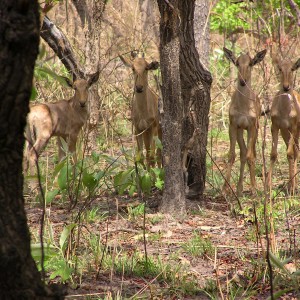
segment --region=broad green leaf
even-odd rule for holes
[[[72,273],[74,269],[68,266],[68,264],[63,260],[59,260],[57,264],[58,268],[50,275],[50,279],[54,279],[55,277],[60,276],[63,282],[69,279],[70,279]]]
[[[31,94],[30,99],[31,100],[35,100],[37,97],[37,91],[35,86],[32,86]]]
[[[68,87],[68,86],[64,78],[61,76],[55,73],[55,72],[48,68],[43,66],[41,67],[42,66],[37,66],[36,69],[37,72],[44,73],[50,76],[54,79],[58,81],[61,85]]]
[[[151,184],[151,178],[149,174],[150,173],[146,173],[143,177],[142,175],[141,182],[141,187],[142,191],[146,194],[150,194],[152,182]]]
[[[64,227],[64,228],[61,234],[59,242],[60,247],[62,251],[65,251],[66,246],[66,242],[68,238],[70,235],[70,234],[75,227],[76,225],[77,224],[73,223],[71,224],[70,224]]]
[[[46,197],[46,204],[52,203],[51,202],[54,198],[59,192],[60,190],[58,189],[54,189],[56,190],[49,191],[47,192]]]
[[[68,183],[68,179],[70,176],[69,172],[68,171],[68,166],[69,165],[65,164],[60,171],[57,179],[58,183],[60,189],[63,190],[67,189]]]
[[[85,170],[84,170],[82,175],[82,179],[83,185],[87,187],[90,190],[94,189],[98,182],[97,181],[92,174],[90,174]]]

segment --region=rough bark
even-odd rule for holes
[[[183,217],[186,213],[185,202],[185,192],[182,165],[181,156],[182,142],[181,144],[182,130],[183,108],[180,85],[180,39],[179,41],[180,19],[176,8],[178,5],[178,0],[169,1],[170,3],[158,0],[158,4],[161,16],[160,31],[160,52],[162,80],[162,90],[164,105],[164,116],[162,120],[163,140],[163,158],[165,170],[165,185],[162,203],[160,209],[161,211]]]
[[[195,43],[202,65],[204,65],[207,70],[209,69],[209,52],[210,46],[209,48],[210,43],[209,24],[209,0],[195,0],[194,23],[194,29]]]
[[[161,210],[179,215],[185,214],[185,186],[183,174],[182,151],[192,148],[193,163],[188,169],[191,188],[187,196],[195,196],[200,197],[203,193],[205,185],[206,169],[206,152],[208,125],[208,116],[210,104],[210,87],[212,80],[211,75],[200,62],[194,39],[194,16],[195,0],[171,1],[158,1],[161,17],[160,34],[161,40],[160,51],[163,88],[164,114],[162,122],[164,164],[166,173],[165,186]],[[191,142],[194,138],[195,142]]]
[[[194,36],[194,18],[195,0],[186,0],[180,2],[179,8],[181,13],[181,52],[180,61],[181,83],[182,94],[184,105],[184,117],[183,134],[182,139],[184,145],[191,138],[195,129],[198,129],[198,133],[196,136],[195,146],[191,152],[192,163],[189,169],[189,181],[190,189],[188,193],[188,197],[200,197],[204,193],[206,173],[206,154],[207,138],[209,118],[208,116],[210,107],[210,88],[212,80],[211,73],[200,63],[198,52],[196,48]]]
[[[45,287],[30,253],[30,236],[24,207],[23,188],[22,163],[24,140],[24,130],[31,91],[34,65],[38,53],[39,33],[39,17],[37,1],[29,0],[18,1],[2,0],[0,4],[0,131],[0,260],[1,269],[0,274],[0,299],[63,299],[59,292],[55,295],[49,287]]]

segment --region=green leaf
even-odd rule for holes
[[[270,295],[267,299],[267,300],[276,299],[280,299],[278,298],[285,294],[290,292],[291,291],[293,290],[291,289],[283,289],[285,290],[281,290],[275,293],[273,293],[273,299]]]
[[[65,251],[67,244],[66,242],[68,238],[70,235],[70,234],[75,227],[76,225],[77,224],[73,223],[71,224],[70,224],[64,227],[64,228],[61,234],[59,242],[60,248],[63,252]]]
[[[164,181],[159,178],[157,178],[155,182],[155,187],[156,187],[160,190],[162,190],[164,185]]]
[[[150,194],[152,184],[150,175],[148,174],[150,173],[146,173],[143,177],[142,175],[141,182],[141,187],[142,191],[146,194]]]
[[[41,67],[42,66],[37,66],[36,69],[36,71],[42,73],[46,74],[50,76],[54,79],[58,81],[61,85],[68,87],[68,85],[65,80],[64,77],[61,76],[55,73],[55,72],[48,68],[43,66]]]
[[[91,173],[90,175],[86,170],[84,170],[82,175],[82,179],[83,185],[87,187],[90,190],[94,189],[98,182],[94,177]]]
[[[66,190],[68,186],[68,178],[70,177],[70,173],[68,169],[68,166],[69,165],[65,164],[60,171],[57,179],[59,187],[62,190]]]
[[[37,91],[35,86],[32,86],[31,94],[30,99],[31,100],[35,100],[37,97]]]
[[[53,189],[55,190],[49,191],[47,192],[46,197],[46,204],[52,203],[51,202],[54,198],[59,192],[61,190],[57,189]]]
[[[68,266],[68,264],[63,260],[59,260],[61,261],[58,261],[56,265],[57,265],[58,268],[50,275],[50,279],[54,279],[55,277],[60,276],[63,282],[69,279],[70,279],[71,276],[74,269]]]
[[[269,256],[272,263],[287,274],[291,275],[290,274],[290,273],[285,267],[283,263],[270,251],[269,252]]]
[[[42,248],[40,243],[35,243],[37,244],[31,244],[31,254],[35,261],[39,262],[41,261],[42,253]],[[44,244],[44,259],[46,260],[57,255],[56,248],[53,246],[46,244]]]

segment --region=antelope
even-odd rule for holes
[[[271,110],[271,120],[272,148],[270,158],[270,168],[268,176],[268,182],[270,189],[272,186],[272,172],[278,155],[277,151],[279,130],[287,148],[287,157],[289,165],[289,175],[288,192],[294,194],[296,183],[295,177],[297,173],[297,163],[299,148],[300,120],[300,94],[295,91],[293,87],[293,72],[300,67],[300,58],[294,63],[288,58],[282,59],[277,56],[276,57],[272,55],[272,61],[278,72],[280,84],[280,89],[273,99]]]
[[[30,111],[27,117],[27,125],[25,131],[25,136],[26,140],[24,160],[24,172],[27,173],[29,164],[30,171],[30,175],[33,175],[35,164],[39,155],[46,145],[52,136],[56,136],[58,144],[58,152],[59,160],[63,159],[64,153],[62,146],[61,138],[66,139],[68,146],[68,150],[71,152],[75,152],[77,139],[79,132],[87,120],[89,115],[88,106],[88,88],[99,79],[99,70],[97,72],[90,76],[88,80],[84,79],[75,79],[73,83],[67,78],[65,78],[67,84],[75,90],[75,94],[68,100],[62,100],[52,103],[42,103],[30,106]]]
[[[229,108],[229,128],[230,146],[228,164],[227,170],[225,176],[225,181],[223,187],[223,192],[227,192],[230,183],[231,171],[236,157],[235,150],[236,141],[237,141],[240,149],[240,173],[237,188],[237,195],[241,197],[243,190],[243,179],[245,164],[247,160],[250,172],[251,193],[256,191],[255,168],[256,151],[255,146],[258,134],[259,118],[261,114],[261,109],[260,100],[251,88],[251,74],[253,66],[254,66],[263,60],[266,54],[266,50],[263,50],[257,53],[253,59],[247,54],[242,54],[236,59],[232,52],[224,47],[224,53],[227,59],[233,63],[238,68],[238,76],[237,87],[232,96]],[[247,147],[243,135],[243,134],[245,129],[247,132]]]
[[[159,65],[157,61],[153,61],[149,63],[145,60],[144,56],[140,57],[135,53],[131,51],[131,59],[128,59],[119,54],[119,56],[124,65],[131,68],[134,74],[134,95],[132,105],[132,119],[138,150],[138,157],[142,157],[143,145],[144,143],[146,150],[146,154],[147,168],[154,166],[155,162],[154,160],[155,144],[153,136],[157,136],[161,140],[162,133],[161,132],[161,128],[159,122],[158,97],[148,85],[148,71],[157,69]],[[158,148],[157,153],[157,163],[160,168],[161,165],[161,152]]]

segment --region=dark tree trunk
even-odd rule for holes
[[[163,158],[165,170],[165,185],[162,204],[160,210],[169,213],[182,217],[186,214],[185,201],[185,192],[181,156],[182,142],[181,144],[182,130],[183,108],[180,85],[180,39],[179,26],[180,20],[177,11],[167,4],[167,2],[158,0],[159,9],[162,17],[160,27],[160,51],[162,82],[162,90],[164,106],[164,115],[162,119],[163,139]],[[178,6],[178,0],[170,1],[175,8]]]
[[[22,193],[23,189],[22,163],[24,140],[24,130],[31,91],[34,65],[38,53],[39,35],[39,17],[37,1],[29,0],[18,1],[2,0],[0,4],[0,125],[0,248],[0,299],[62,299],[63,297],[55,296],[49,287],[45,287],[30,252],[30,238],[24,206],[24,201]]]
[[[182,215],[185,211],[185,197],[184,166],[182,154],[187,150],[192,151],[193,163],[188,170],[189,174],[188,178],[193,187],[187,195],[196,196],[202,195],[205,186],[206,168],[206,151],[208,124],[208,116],[210,104],[210,87],[212,80],[210,73],[203,67],[199,60],[199,56],[195,45],[194,32],[194,16],[195,0],[158,1],[161,18],[160,32],[161,42],[160,47],[164,110],[164,114],[162,122],[164,163],[166,172],[165,186],[161,210],[173,214]]]
[[[182,141],[184,146],[192,136],[195,130],[198,129],[193,149],[191,151],[192,162],[189,168],[189,181],[190,189],[187,196],[194,197],[198,197],[202,195],[205,187],[206,169],[206,153],[208,126],[209,122],[210,96],[210,88],[212,80],[210,72],[206,70],[199,60],[198,52],[195,44],[194,33],[194,18],[195,0],[186,0],[180,2],[179,8],[181,13],[181,51],[180,62],[181,86],[184,105],[184,120]]]

